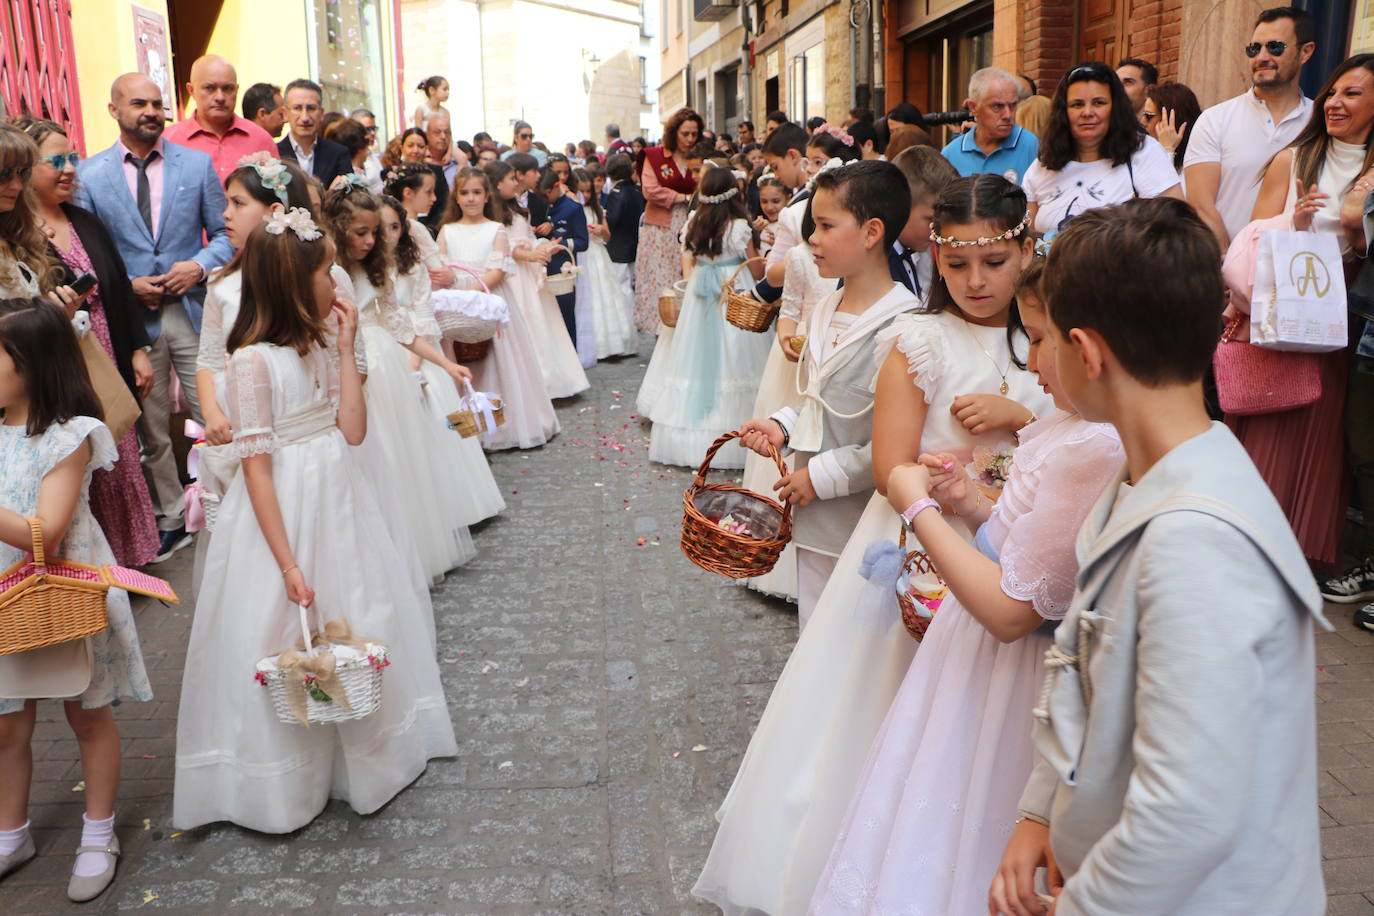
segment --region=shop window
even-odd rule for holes
[[[814,116],[825,116],[824,83],[824,44],[818,43],[792,58],[791,64],[789,92],[789,113],[794,121],[801,123]]]
[[[308,31],[311,69],[324,91],[324,105],[327,110],[346,112],[359,107],[367,108],[382,117],[389,107],[384,78],[384,48],[382,40],[381,20],[386,11],[380,0],[314,0],[306,6],[311,20]]]
[[[735,65],[718,71],[715,76],[715,98],[717,102],[715,127],[718,132],[733,132],[739,116],[739,67]]]

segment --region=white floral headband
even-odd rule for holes
[[[712,195],[699,195],[699,201],[708,204],[718,204],[730,200],[738,194],[738,189],[735,187],[731,187],[718,194]]]
[[[1010,240],[1020,236],[1028,226],[1030,219],[1029,209],[1019,223],[1014,227],[998,235],[989,237],[981,237],[971,240],[962,240],[951,237],[943,237],[932,231],[929,237],[932,242],[944,247],[957,248],[973,246],[986,246],[999,241]]]
[[[287,188],[293,179],[286,165],[278,158],[272,156],[264,151],[259,151],[239,159],[238,166],[253,168],[263,186],[274,193],[283,206],[289,205],[289,198]]]
[[[312,242],[321,238],[323,234],[316,224],[308,211],[302,208],[292,208],[288,210],[281,207],[274,207],[270,213],[264,216],[267,233],[281,236],[289,227],[301,241]]]

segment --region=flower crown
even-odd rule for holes
[[[282,160],[264,151],[258,151],[240,159],[238,166],[253,168],[263,186],[274,193],[284,207],[289,203],[287,188],[293,180],[289,170]]]
[[[848,132],[843,129],[827,123],[817,128],[816,133],[825,133],[833,137],[842,143],[845,147],[852,147],[854,143],[853,137]]]
[[[321,238],[323,234],[316,224],[308,211],[302,208],[292,208],[288,210],[281,207],[274,207],[270,213],[264,216],[267,233],[281,236],[289,227],[301,241],[312,242]]]
[[[370,188],[365,177],[356,173],[347,173],[336,176],[328,190],[341,192],[346,195],[355,191],[362,191],[370,193]]]
[[[962,240],[952,237],[943,237],[932,231],[929,237],[932,242],[945,247],[958,248],[972,246],[986,246],[999,241],[1010,240],[1019,237],[1026,229],[1030,221],[1030,214],[1029,209],[1019,223],[1014,227],[998,235],[989,237],[981,237],[971,240]]]
[[[718,204],[730,200],[738,194],[738,189],[735,187],[731,187],[718,194],[712,195],[699,195],[699,201],[708,204]]]
[[[838,168],[842,167],[847,164],[842,160],[837,157],[832,157],[823,166],[810,176],[805,185],[805,189],[809,191],[813,191],[817,178],[823,173]]]

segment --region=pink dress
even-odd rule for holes
[[[118,459],[111,470],[95,469],[90,488],[91,509],[106,536],[118,564],[129,567],[141,567],[151,562],[158,554],[159,536],[146,481],[142,472],[139,448],[135,430],[130,428],[117,443]],[[101,300],[101,291],[98,284],[86,301],[94,334],[111,360],[115,359],[107,316]],[[67,266],[77,275],[94,271],[91,261],[77,233],[72,230],[70,250],[64,250],[54,244]]]
[[[1031,710],[1040,693],[1043,655],[1052,638],[1043,628],[1006,645],[981,626],[951,592],[941,605],[879,730],[808,912],[815,914],[969,914],[986,912],[987,891],[1018,813],[1017,804],[1034,763]],[[1029,601],[1046,620],[1062,619],[1072,599],[1077,571],[1075,540],[1081,523],[1125,459],[1114,429],[1058,411],[1024,429],[1011,473],[999,501],[974,542],[1001,565],[1001,590],[1013,599]]]

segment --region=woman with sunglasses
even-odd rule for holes
[[[75,278],[90,273],[98,280],[82,304],[89,317],[91,330],[136,398],[147,392],[153,381],[153,371],[146,349],[150,344],[121,255],[102,222],[93,214],[70,203],[76,181],[77,156],[63,128],[51,121],[24,116],[13,123],[38,145],[39,154],[30,179],[41,227],[49,242],[49,254]],[[111,470],[95,470],[90,489],[91,507],[120,565],[138,568],[152,561],[159,550],[159,532],[141,465],[136,431],[130,428],[117,443],[119,459]]]
[[[57,304],[74,314],[82,298],[61,282],[65,271],[51,255],[37,212],[37,206],[29,182],[39,155],[38,147],[26,134],[8,123],[0,123],[0,298],[34,298],[46,293]]]
[[[1094,62],[1076,66],[1061,81],[1053,97],[1049,125],[1037,159],[1026,172],[1023,185],[1030,203],[1033,230],[1042,234],[1054,233],[1083,210],[1120,203],[1133,198],[1183,197],[1178,176],[1168,155],[1156,140],[1146,134],[1116,73],[1104,63]]]

